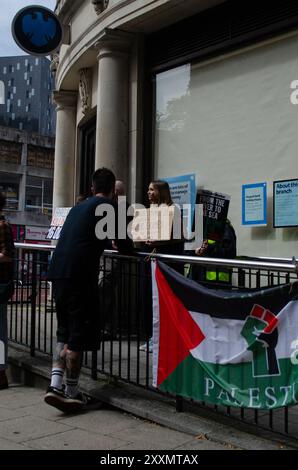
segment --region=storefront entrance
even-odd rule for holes
[[[80,167],[79,188],[80,195],[83,195],[87,197],[91,195],[91,189],[92,183],[91,181],[94,170],[95,160],[95,154],[96,132],[96,120],[95,118],[88,122],[88,124],[81,128],[81,150]]]

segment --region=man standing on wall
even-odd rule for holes
[[[53,281],[53,293],[56,304],[57,320],[57,346],[53,361],[51,384],[45,396],[45,402],[64,412],[78,411],[88,404],[88,397],[78,391],[78,385],[83,351],[91,351],[98,350],[100,346],[100,314],[98,303],[98,287],[99,259],[108,243],[108,238],[102,239],[97,238],[95,231],[96,225],[103,218],[95,215],[99,205],[115,208],[115,222],[117,222],[117,204],[113,201],[115,188],[115,176],[109,169],[101,168],[94,173],[92,179],[92,189],[94,196],[75,206],[70,211],[62,229],[58,244],[54,252],[49,270],[48,278]],[[115,229],[118,250],[123,253],[129,253],[133,247],[129,239],[117,239],[118,233]],[[66,372],[66,388],[62,386],[64,372]]]

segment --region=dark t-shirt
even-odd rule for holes
[[[95,228],[98,222],[106,216],[105,212],[101,217],[94,214],[97,206],[103,204],[107,204],[115,209],[115,223],[116,227],[115,239],[117,240],[117,205],[109,199],[102,197],[94,196],[79,204],[73,207],[70,211],[63,226],[57,246],[53,254],[48,274],[48,279],[52,280],[57,279],[76,279],[85,282],[92,279],[96,281],[99,271],[99,259],[103,251],[108,245],[108,238],[101,240],[96,237]],[[132,245],[130,240],[118,240],[117,243],[119,252],[128,253],[132,251]]]

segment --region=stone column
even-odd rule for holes
[[[53,210],[57,207],[68,207],[73,206],[74,202],[75,172],[75,157],[76,135],[76,122],[77,100],[77,92],[67,91],[54,91],[53,98],[54,102],[57,106],[56,136],[55,151],[54,178],[53,201]]]
[[[129,87],[128,76],[129,48],[131,35],[128,33],[106,30],[103,37],[98,41],[97,46],[99,51],[98,60],[99,65],[98,84],[97,107],[96,150],[95,165],[95,169],[104,166],[110,169],[115,173],[116,177],[126,181],[127,177],[128,155],[128,93]]]

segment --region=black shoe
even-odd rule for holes
[[[81,401],[82,405],[83,403],[82,409],[84,410],[99,409],[103,407],[103,403],[101,401],[86,394],[79,391],[75,398],[77,400]]]
[[[50,385],[43,400],[48,404],[56,408],[63,412],[68,413],[79,411],[83,408],[84,402],[78,397],[72,398],[66,395],[63,389],[61,390],[51,386]]]
[[[71,413],[80,411],[85,410],[98,409],[102,407],[102,402],[87,395],[79,391],[75,397],[71,397],[65,394],[64,389],[60,390],[50,386],[48,389],[44,399],[47,404],[56,408],[65,413]]]

